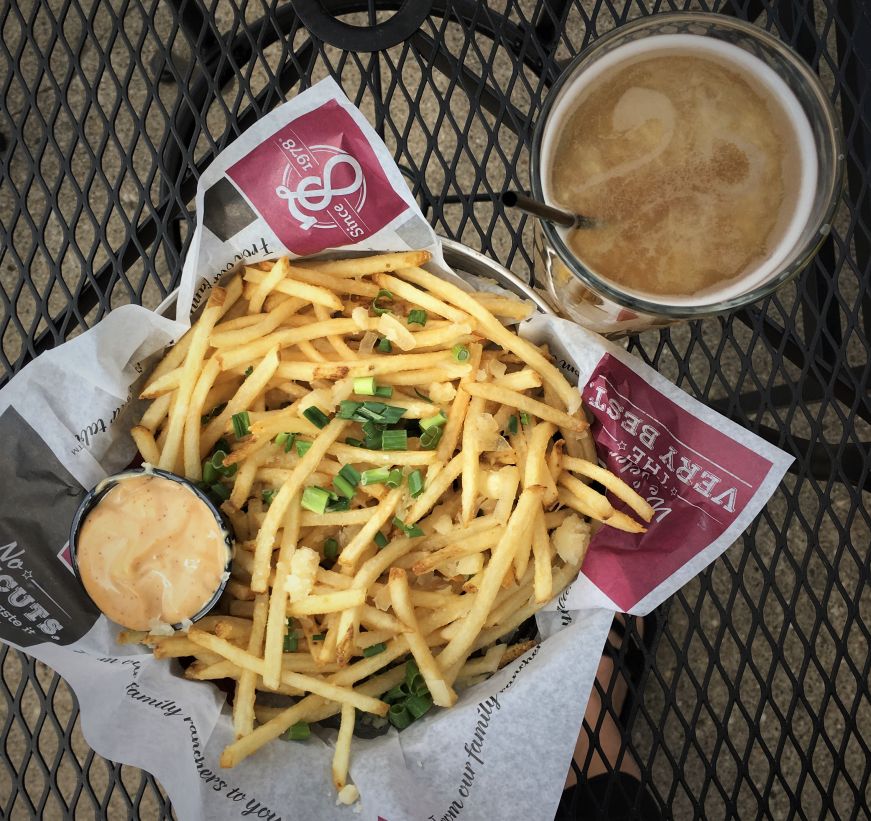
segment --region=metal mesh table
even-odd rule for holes
[[[0,385],[37,354],[90,327],[112,308],[130,301],[153,306],[176,284],[192,227],[191,202],[198,175],[222,147],[262,114],[323,76],[332,75],[378,128],[435,229],[491,254],[521,275],[528,275],[532,225],[494,205],[493,194],[508,186],[527,187],[530,132],[560,64],[607,30],[652,11],[699,8],[750,19],[792,44],[818,70],[840,114],[848,147],[848,184],[829,239],[804,276],[777,296],[738,314],[633,337],[631,349],[689,392],[795,455],[794,467],[763,513],[726,555],[662,607],[624,743],[641,765],[642,779],[669,817],[868,817],[871,764],[869,501],[871,289],[871,13],[863,0],[734,0],[728,3],[645,3],[640,0],[500,0],[487,5],[467,0],[344,0],[273,2],[118,0],[112,2],[4,0],[0,4],[0,137]],[[170,817],[171,807],[150,775],[96,757],[81,736],[73,693],[52,671],[5,647],[0,649],[3,747],[0,753],[0,817]]]

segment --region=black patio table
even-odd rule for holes
[[[869,817],[871,758],[869,515],[871,416],[867,365],[871,336],[871,12],[864,0],[739,0],[691,3],[632,0],[502,0],[488,4],[464,0],[299,0],[295,3],[223,0],[1,1],[0,6],[0,136],[0,385],[41,352],[94,325],[109,309],[130,301],[155,306],[177,283],[192,228],[192,200],[198,176],[215,155],[257,118],[322,77],[333,75],[382,135],[435,230],[479,248],[524,276],[530,273],[531,221],[494,203],[494,194],[509,186],[527,188],[530,136],[544,98],[564,62],[612,27],[653,12],[699,8],[751,20],[794,46],[820,75],[840,115],[847,148],[847,185],[829,237],[813,264],[780,294],[741,312],[631,337],[630,349],[692,394],[795,456],[791,471],[765,510],[734,547],[663,606],[626,724],[625,747],[640,763],[642,779],[668,817]],[[169,817],[173,811],[151,775],[97,757],[80,736],[74,695],[58,676],[17,651],[2,647],[0,817]]]

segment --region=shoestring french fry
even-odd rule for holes
[[[143,395],[153,401],[131,434],[145,460],[185,474],[220,507],[235,532],[233,570],[218,608],[183,634],[161,637],[125,632],[119,640],[146,643],[158,658],[191,658],[184,675],[191,680],[228,681],[235,689],[233,715],[236,738],[223,752],[221,766],[232,767],[275,739],[305,739],[311,723],[341,715],[332,768],[336,791],[355,790],[348,777],[356,710],[384,716],[400,730],[432,709],[450,708],[459,689],[490,675],[532,647],[528,642],[511,643],[510,634],[576,577],[595,520],[631,532],[641,532],[653,509],[619,478],[595,464],[580,395],[553,364],[548,351],[522,339],[496,318],[525,318],[532,306],[509,297],[466,293],[422,269],[430,257],[424,250],[351,259],[258,263],[214,290],[200,318],[153,371]],[[595,482],[627,506],[625,514],[588,483]]]

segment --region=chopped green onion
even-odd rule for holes
[[[314,634],[311,638],[312,642],[321,642],[325,640],[325,635],[324,633],[320,633],[318,634]]]
[[[375,535],[373,540],[378,548],[382,549],[388,544],[388,540],[386,536],[382,532],[378,531]]]
[[[405,413],[407,409],[397,406],[393,406],[374,401],[358,402],[350,400],[342,400],[337,414],[339,418],[362,422],[372,422],[383,425],[396,424]],[[367,430],[364,425],[364,432]]]
[[[220,483],[216,483],[210,486],[211,492],[222,502],[228,500],[231,494],[231,489]]]
[[[362,407],[362,403],[350,400],[342,400],[339,405],[339,409],[336,415],[341,419],[354,419],[359,408]]]
[[[421,494],[424,488],[424,481],[420,470],[415,469],[408,475],[408,485],[411,496],[415,498]]]
[[[421,528],[416,525],[407,525],[404,521],[397,517],[394,517],[392,521],[393,525],[402,530],[407,537],[419,537],[425,535]]]
[[[324,543],[324,559],[333,560],[337,559],[339,546],[337,540],[332,538],[327,538]]]
[[[390,488],[396,488],[400,486],[402,481],[402,470],[399,468],[394,468],[389,471],[388,479],[385,482],[386,486]]]
[[[380,643],[372,645],[369,647],[363,649],[363,657],[369,657],[377,655],[386,650],[386,643],[380,641]]]
[[[508,429],[510,434],[514,435],[518,433],[518,419],[516,415],[511,415],[508,420]]]
[[[301,457],[305,455],[311,447],[313,443],[309,441],[303,440],[297,440],[295,443],[296,453]]]
[[[285,432],[283,432],[276,435],[273,441],[275,445],[283,445],[292,434]]]
[[[529,425],[530,421],[529,414],[526,412],[520,412],[520,421],[522,425]]]
[[[470,353],[468,347],[458,343],[452,347],[451,352],[453,359],[458,362],[466,362],[470,357]]]
[[[391,309],[386,307],[385,303],[391,303],[395,300],[393,294],[388,290],[381,288],[373,301],[371,306],[374,313],[379,316],[388,313],[392,313]]]
[[[410,688],[416,676],[419,675],[419,668],[417,664],[413,659],[409,659],[406,663],[405,683]]]
[[[432,698],[429,694],[423,695],[417,695],[416,694],[408,697],[405,703],[406,708],[415,721],[429,711],[433,704]]]
[[[372,484],[384,484],[390,477],[390,470],[385,467],[368,469],[361,474],[361,485],[366,486]]]
[[[302,741],[307,740],[310,736],[310,725],[304,721],[300,721],[291,726],[284,734],[283,739],[291,741]]]
[[[262,500],[265,505],[270,506],[278,492],[278,489],[268,489],[262,491]]]
[[[385,430],[382,434],[381,449],[386,450],[403,451],[407,450],[407,432],[402,429],[395,429],[393,430]]]
[[[377,386],[374,395],[379,397],[386,398],[391,398],[395,389],[391,386]]]
[[[330,500],[330,496],[329,492],[317,486],[305,487],[301,502],[302,507],[315,513],[322,514],[326,511],[327,506]]]
[[[250,433],[250,418],[247,411],[242,411],[232,416],[232,424],[236,438],[240,439]]]
[[[382,696],[382,700],[388,703],[392,703],[401,699],[406,699],[407,694],[401,685],[397,685]]]
[[[407,318],[407,322],[409,325],[414,324],[425,326],[427,319],[427,314],[425,310],[415,309],[410,311]]]
[[[347,445],[355,447],[363,447],[365,443],[361,440],[353,437],[346,437],[344,441]]]
[[[298,638],[295,631],[289,631],[284,637],[283,648],[283,652],[287,653],[296,652],[298,648]]]
[[[326,512],[338,512],[350,510],[350,499],[346,497],[340,497],[329,502],[326,509]]]
[[[333,485],[338,493],[349,499],[354,497],[355,492],[355,488],[349,481],[340,475],[337,475],[333,481]]]
[[[422,675],[418,673],[413,678],[410,684],[407,685],[411,695],[421,696],[430,694],[425,681]]]
[[[421,449],[428,450],[434,450],[437,446],[442,436],[443,430],[443,426],[431,426],[422,432],[419,440]]]
[[[221,414],[226,407],[228,403],[223,403],[216,406],[210,411],[201,417],[201,424],[205,424]]]
[[[339,472],[338,475],[342,477],[350,483],[353,487],[357,487],[361,479],[361,474],[352,465],[348,464],[342,467]]]
[[[280,446],[283,445],[285,454],[293,447],[297,434],[284,432],[276,435],[275,439],[273,440],[275,444]]]
[[[419,423],[421,430],[426,430],[432,427],[446,425],[447,417],[441,409],[438,413],[432,416],[420,419]]]
[[[392,705],[388,713],[388,719],[393,726],[400,730],[404,729],[410,725],[413,720],[411,715],[404,704],[397,703]]]
[[[250,366],[244,371],[243,378],[246,378],[252,374],[254,370],[254,366]]]
[[[390,340],[386,338],[381,338],[377,344],[377,348],[384,353],[390,353],[392,350],[392,346]]]
[[[417,396],[427,402],[432,404],[432,399],[428,396],[416,388],[415,387],[414,391]]]
[[[315,406],[310,406],[303,411],[303,415],[313,424],[320,429],[325,428],[329,423],[329,417],[318,408]]]
[[[224,467],[223,463],[229,453],[223,450],[216,450],[209,459],[209,462],[214,469],[220,472]]]
[[[202,479],[206,484],[210,485],[216,482],[220,475],[219,473],[209,460],[203,461],[202,472]]]
[[[358,377],[353,380],[353,390],[355,394],[374,396],[377,388],[375,377]]]

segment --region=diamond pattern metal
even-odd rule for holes
[[[436,0],[421,29],[406,41],[373,53],[343,52],[308,35],[289,3],[225,0],[0,0],[0,327],[0,385],[34,356],[91,326],[113,307],[130,301],[153,306],[175,285],[192,227],[191,204],[198,175],[215,155],[256,118],[324,76],[333,76],[381,132],[435,229],[491,254],[520,274],[529,272],[532,227],[526,217],[502,211],[492,200],[505,187],[527,187],[529,137],[545,94],[564,62],[613,27],[648,13],[689,8],[716,11],[754,21],[794,46],[819,72],[841,116],[848,149],[848,183],[828,241],[806,273],[776,296],[737,314],[633,337],[630,348],[681,387],[796,456],[793,470],[759,518],[727,554],[663,606],[630,713],[623,754],[637,758],[645,785],[670,817],[868,817],[871,770],[869,515],[871,416],[867,360],[871,341],[871,11],[862,0],[740,0],[682,3],[632,0]],[[171,809],[153,777],[95,756],[81,736],[75,699],[67,685],[45,667],[6,647],[0,649],[2,748],[0,755],[0,817],[171,817]],[[327,0],[327,10],[362,28],[391,16],[398,1]],[[598,693],[609,706],[614,683]],[[626,646],[617,657],[618,670],[626,664]]]

